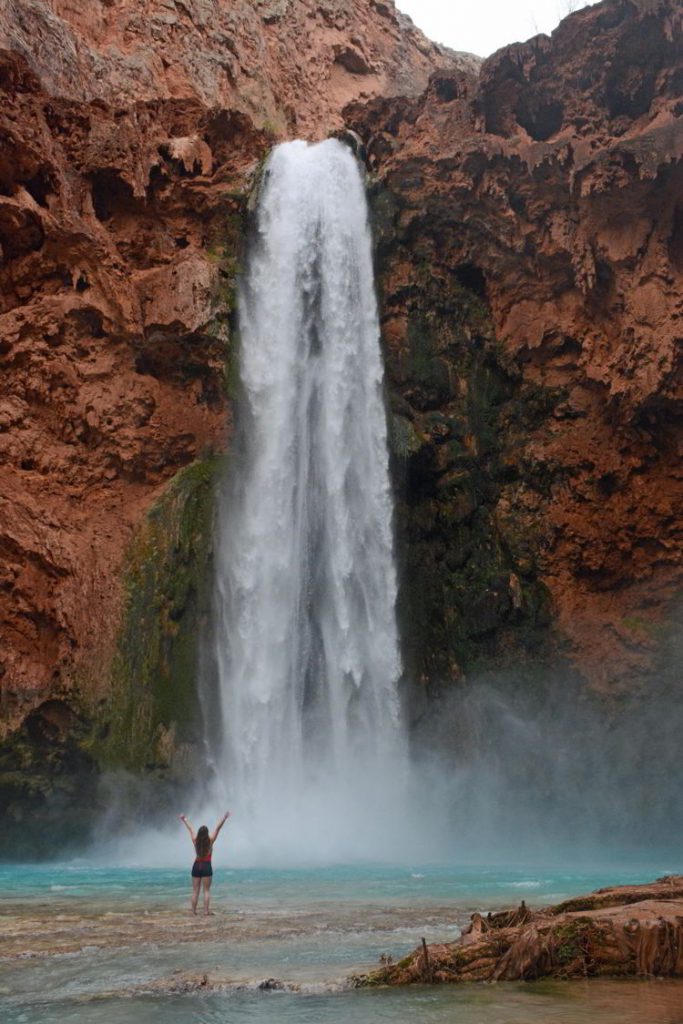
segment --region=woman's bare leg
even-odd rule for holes
[[[210,914],[210,892],[212,880],[212,876],[207,876],[202,879],[203,887],[204,911],[206,915]]]
[[[202,879],[199,877],[192,876],[192,912],[196,914]]]

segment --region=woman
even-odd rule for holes
[[[221,829],[230,815],[230,812],[226,812],[210,836],[207,825],[202,825],[196,834],[184,814],[180,814],[180,819],[189,831],[195,850],[196,857],[191,871],[193,888],[192,897],[192,911],[196,916],[200,890],[203,885],[204,911],[206,915],[210,914],[210,891],[213,872],[211,861],[214,844]]]

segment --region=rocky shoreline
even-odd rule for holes
[[[469,925],[455,943],[422,945],[397,963],[387,963],[379,969],[352,979],[357,988],[416,984],[535,980],[544,978],[633,977],[683,977],[683,876],[672,874],[647,885],[606,888],[534,912],[523,901],[517,909],[487,915],[473,914]]]

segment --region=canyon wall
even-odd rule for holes
[[[683,189],[683,12],[676,2],[612,0],[569,16],[553,34],[508,47],[485,62],[478,80],[463,71],[437,72],[419,99],[381,99],[347,108],[347,121],[366,139],[373,176],[384,330],[395,419],[404,444],[405,499],[400,507],[411,574],[406,601],[417,636],[419,666],[426,677],[456,676],[492,659],[513,666],[541,647],[563,654],[594,687],[612,695],[635,690],[658,671],[658,654],[676,625],[672,604],[681,583],[681,388]],[[538,627],[552,625],[542,643]]]
[[[57,0],[5,0],[0,6],[0,245],[2,249],[0,327],[0,741],[0,789],[10,822],[29,822],[38,835],[43,811],[54,826],[54,808],[71,809],[60,830],[77,829],[78,806],[93,800],[101,767],[186,773],[197,744],[196,658],[200,621],[206,620],[214,489],[230,430],[230,397],[235,384],[233,301],[245,230],[246,202],[261,161],[277,140],[295,134],[318,138],[343,126],[342,105],[380,95],[420,95],[434,67],[477,66],[471,58],[456,58],[428,41],[389,4],[352,0],[154,1],[143,6],[110,0],[85,5]]]
[[[532,674],[561,660],[604,693],[648,687],[667,633],[680,577],[680,367],[683,255],[681,10],[675,0],[610,0],[570,16],[553,35],[506,48],[483,63],[430,44],[388,0],[149,0],[143,10],[125,0],[5,0],[0,6],[0,303],[0,737],[0,792],[12,822],[54,820],[54,810],[95,791],[102,766],[180,775],[196,762],[195,644],[208,615],[213,493],[228,442],[235,375],[234,287],[249,221],[248,198],[269,147],[284,137],[320,138],[349,126],[365,140],[376,242],[403,583],[400,609],[410,678],[428,688],[446,686],[487,669],[521,665]]]

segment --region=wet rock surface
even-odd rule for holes
[[[213,898],[213,913],[207,916],[200,910],[196,916],[191,913],[188,896],[174,901],[172,907],[156,905],[151,901],[132,907],[129,901],[103,900],[99,906],[97,898],[83,901],[73,898],[65,900],[56,892],[39,901],[6,900],[4,907],[3,928],[0,938],[0,955],[4,962],[60,957],[86,950],[123,950],[141,948],[148,944],[163,947],[194,945],[210,950],[208,962],[213,977],[220,976],[221,951],[230,951],[231,945],[273,939],[291,942],[302,936],[310,942],[330,927],[330,906],[289,913],[265,908],[241,910],[235,893],[229,901]],[[334,905],[334,926],[340,936],[356,933],[359,929],[370,928],[389,940],[397,929],[416,927],[417,917],[422,927],[441,929],[456,918],[464,925],[468,917],[463,911],[432,905],[421,908],[363,904],[350,902]],[[196,978],[196,972],[182,971],[183,979]]]

